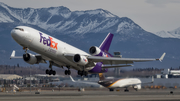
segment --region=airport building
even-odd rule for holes
[[[172,78],[180,78],[180,70],[173,70],[169,69],[165,69],[161,71],[161,74],[157,74],[156,77],[157,78],[167,78],[165,79]]]
[[[18,79],[22,79],[22,76],[21,76],[14,74],[0,74],[0,79],[3,80],[9,80]]]

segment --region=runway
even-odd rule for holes
[[[44,91],[39,93],[41,94],[35,94],[35,92],[19,92],[15,93],[15,94],[11,92],[7,93],[3,92],[0,93],[0,101],[146,101],[144,100],[149,101],[179,101],[180,99],[180,90],[174,90],[172,95],[171,93],[169,92],[173,90],[142,90],[140,91],[132,91],[128,92],[118,91],[111,92],[107,91],[86,91],[82,92],[76,91],[53,91],[55,92],[49,91]]]

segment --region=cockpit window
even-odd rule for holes
[[[21,31],[24,31],[24,29],[20,28],[14,28]]]

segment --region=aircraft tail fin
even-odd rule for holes
[[[99,47],[102,51],[108,53],[108,51],[112,41],[114,35],[110,33],[109,33],[103,41]]]
[[[104,73],[99,73],[99,80],[102,81],[100,80],[105,80],[105,78],[103,74]]]

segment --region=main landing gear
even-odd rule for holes
[[[49,66],[50,70],[47,69],[46,72],[46,74],[52,75],[50,74],[56,75],[56,71],[52,70],[52,63],[51,61]]]
[[[71,75],[71,71],[68,69],[69,70],[65,70],[65,75]]]
[[[111,92],[115,90],[113,88],[109,88],[110,93]]]
[[[82,75],[87,76],[88,73],[86,73],[88,72],[83,70],[83,71],[78,70],[78,75],[84,76]]]
[[[56,75],[56,71],[52,70],[53,69],[49,70],[47,68],[46,73],[47,74],[52,75],[50,74]]]
[[[123,91],[125,92],[129,92],[129,90],[127,88]]]
[[[64,72],[66,76],[67,75],[71,75],[70,66],[65,66],[69,69],[64,71],[66,72]]]

